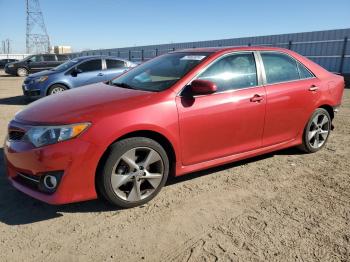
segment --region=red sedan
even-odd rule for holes
[[[9,124],[8,133],[4,147],[8,178],[15,188],[33,197],[52,204],[60,204],[93,199],[99,195],[116,205],[123,207],[131,207],[143,204],[152,199],[161,189],[170,175],[180,176],[192,172],[289,147],[297,146],[309,153],[316,152],[325,146],[330,133],[336,108],[340,105],[344,88],[344,78],[331,73],[304,57],[286,49],[254,47],[216,48],[196,49],[173,52],[153,59],[109,82],[95,84],[48,97],[33,103],[17,114]]]

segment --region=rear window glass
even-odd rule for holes
[[[54,55],[45,55],[43,56],[44,60],[45,61],[49,62],[52,61],[56,61],[56,56]]]
[[[78,67],[78,69],[82,70],[82,72],[84,72],[97,71],[102,69],[101,59],[94,59],[96,60],[91,60],[81,63]]]
[[[314,76],[305,66],[298,62],[298,67],[300,75],[301,80],[302,79],[305,79],[314,77]]]
[[[65,61],[69,59],[69,56],[67,55],[59,55],[57,57],[59,62],[60,61]]]
[[[121,68],[125,67],[125,62],[120,60],[106,59],[106,63],[107,69],[112,69]]]
[[[297,63],[294,59],[287,55],[279,53],[267,52],[263,52],[261,55],[265,69],[267,83],[270,84],[289,81],[296,80],[300,79]]]

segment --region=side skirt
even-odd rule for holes
[[[227,156],[220,158],[187,166],[180,165],[182,163],[176,165],[176,172],[175,176],[181,176],[191,172],[198,171],[225,164],[249,158],[279,150],[299,145],[303,142],[299,139],[294,139],[288,141],[273,145],[266,147],[260,148],[246,152],[241,153]]]

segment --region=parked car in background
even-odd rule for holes
[[[15,75],[23,77],[29,74],[41,71],[50,69],[56,67],[69,59],[69,56],[65,54],[39,54],[35,55],[31,55],[19,61],[10,63],[5,66],[5,72],[8,74]]]
[[[4,69],[5,65],[8,63],[19,61],[16,59],[1,59],[0,62],[0,69]]]
[[[152,59],[109,82],[104,82],[72,90],[37,101],[18,113],[9,124],[4,150],[8,178],[15,188],[33,197],[52,204],[61,204],[92,199],[100,196],[121,207],[131,207],[144,204],[155,196],[165,184],[169,175],[180,175],[286,148],[296,146],[308,153],[316,152],[325,146],[330,134],[337,107],[341,104],[344,87],[344,77],[329,72],[308,59],[290,50],[270,47],[237,47],[233,48],[208,48],[177,51]]]
[[[33,99],[59,93],[69,89],[75,88],[81,86],[95,83],[110,80],[121,74],[131,68],[135,66],[135,64],[126,60],[118,58],[106,56],[84,56],[86,57],[81,57],[70,60],[53,69],[44,71],[29,75],[24,81],[22,87],[24,95]]]

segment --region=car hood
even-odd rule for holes
[[[38,77],[51,75],[56,73],[59,71],[49,70],[44,70],[46,71],[42,71],[35,73],[29,75],[28,78],[36,78]]]
[[[128,89],[108,85],[104,83],[96,83],[98,84],[89,85],[66,91],[60,94],[52,95],[38,100],[30,104],[24,109],[16,114],[15,120],[29,124],[65,124],[81,122],[93,122],[97,121],[102,117],[118,113],[142,106],[142,104],[148,101],[151,96],[156,93],[151,92]]]
[[[15,62],[10,62],[5,64],[5,66],[13,65],[19,62],[20,61],[13,61]]]

